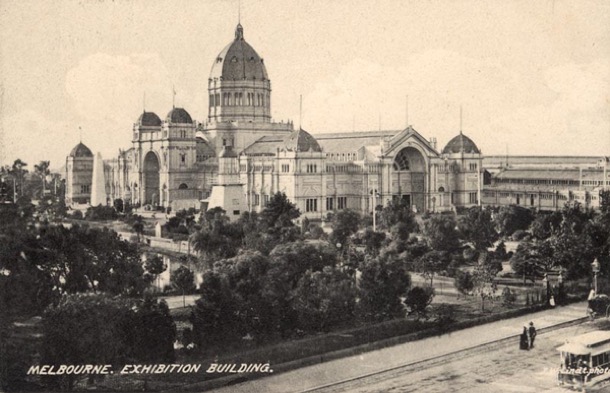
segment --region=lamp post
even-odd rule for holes
[[[373,206],[372,212],[373,214],[373,231],[376,232],[376,208],[377,204],[376,199],[379,195],[377,189],[374,189],[370,191],[370,192],[372,196]]]
[[[599,273],[600,269],[600,264],[597,258],[595,258],[595,259],[591,265],[592,266],[592,270],[594,274],[594,286],[595,294],[597,295],[598,290],[597,281],[597,274]]]

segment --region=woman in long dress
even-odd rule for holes
[[[522,350],[526,350],[529,349],[528,331],[526,325],[525,327],[524,325],[522,334],[520,336],[520,344],[519,348]]]

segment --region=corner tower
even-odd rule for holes
[[[271,87],[264,61],[252,47],[245,41],[243,27],[239,23],[236,28],[234,40],[222,50],[215,60],[211,70],[208,82],[209,100],[208,122],[229,122],[233,121],[254,122],[262,122],[267,123],[271,122],[270,107]]]

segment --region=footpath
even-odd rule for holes
[[[215,392],[225,392],[262,393],[275,392],[279,393],[300,392],[386,369],[429,359],[474,347],[483,344],[521,334],[524,325],[532,321],[538,330],[558,324],[577,320],[586,316],[587,302],[581,302],[570,305],[477,326],[442,335],[405,343],[391,347],[301,368],[275,375],[272,374],[258,379],[213,390]],[[191,386],[186,388],[190,391],[197,390]],[[514,345],[519,345],[516,339]]]

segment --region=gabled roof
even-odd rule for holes
[[[367,131],[347,132],[331,133],[313,134],[313,135],[326,153],[338,153],[357,152],[362,146],[379,146],[382,139],[392,137],[401,131],[398,130],[383,130],[379,131]]]
[[[401,149],[403,144],[406,140],[411,138],[417,140],[419,144],[423,145],[431,154],[435,156],[439,156],[439,154],[432,146],[429,141],[425,138],[418,132],[410,126],[405,129],[399,133],[393,136],[389,142],[389,148],[382,153],[385,155],[395,152],[397,153]]]

